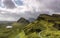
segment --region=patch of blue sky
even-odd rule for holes
[[[19,0],[14,0],[17,5],[19,6],[23,5],[23,1]]]
[[[0,7],[5,8],[5,7],[2,1],[0,1]]]

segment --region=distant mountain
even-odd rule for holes
[[[37,19],[34,18],[30,18],[28,19],[31,23],[32,22]]]
[[[0,21],[0,23],[13,23],[17,21],[15,21]]]
[[[25,18],[21,18],[16,22],[24,24],[29,24],[30,23],[28,19],[27,21]]]

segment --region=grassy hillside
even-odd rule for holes
[[[54,15],[41,14],[40,14],[35,21],[30,23],[29,21],[23,18],[19,19],[17,22],[13,23],[12,22],[12,26],[11,24],[12,28],[4,28],[7,27],[2,25],[1,29],[0,27],[0,38],[60,38],[60,16],[59,18],[60,15],[52,14]]]

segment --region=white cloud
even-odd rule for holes
[[[16,8],[13,9],[9,9],[9,8],[2,8],[0,7],[0,10],[1,12],[0,12],[1,14],[0,14],[0,17],[1,17],[0,19],[2,20],[5,20],[6,19],[6,20],[16,20],[16,18],[15,17],[21,18],[20,17],[31,18],[31,17],[34,17],[34,18],[37,17],[39,14],[41,14],[41,13],[52,14],[57,12],[60,14],[58,11],[60,10],[59,3],[60,1],[59,0],[20,0],[23,1],[23,5],[21,5],[21,6],[17,5],[14,1],[14,0],[11,1],[15,4]],[[7,17],[5,18],[5,15],[8,14],[7,16],[9,16],[9,17]],[[2,17],[2,16],[4,16]],[[2,18],[4,18],[2,19]],[[7,0],[6,0],[7,1]],[[8,13],[9,13],[9,14]],[[10,15],[10,16],[9,16]],[[4,19],[5,18],[5,19]]]

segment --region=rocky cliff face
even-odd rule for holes
[[[16,22],[24,24],[28,24],[31,23],[27,20],[23,18],[21,18]]]

